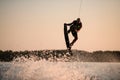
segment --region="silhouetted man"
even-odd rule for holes
[[[70,49],[72,45],[73,47],[73,44],[77,41],[78,37],[77,33],[82,27],[82,23],[80,19],[81,18],[77,18],[77,20],[75,20],[71,23],[67,23],[69,24],[65,23],[66,26],[70,26],[70,29],[68,31],[69,34],[71,32],[74,38],[72,42],[70,44]]]

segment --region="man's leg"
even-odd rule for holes
[[[71,41],[70,46],[72,46],[78,39],[77,32],[76,31],[72,31],[72,34],[74,38],[72,42]]]
[[[74,39],[70,44],[70,46],[74,46],[73,45],[78,39],[76,36]]]

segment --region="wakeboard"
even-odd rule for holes
[[[68,33],[67,26],[68,25],[64,24],[64,34],[66,45],[67,48],[70,52],[71,50],[71,48],[69,38]]]

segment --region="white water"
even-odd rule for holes
[[[106,63],[92,62],[51,62],[42,60],[40,61],[35,61],[29,60],[31,61],[21,62],[0,62],[0,80],[120,80],[120,63],[110,63],[104,62]]]

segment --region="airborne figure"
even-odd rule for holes
[[[74,38],[73,41],[68,45],[70,45],[69,48],[70,50],[71,48],[76,41],[78,40],[78,36],[77,33],[82,27],[82,23],[80,19],[81,18],[77,18],[77,20],[75,20],[71,23],[67,23],[69,24],[65,23],[66,26],[70,26],[70,29],[68,31],[69,34],[71,32]]]

